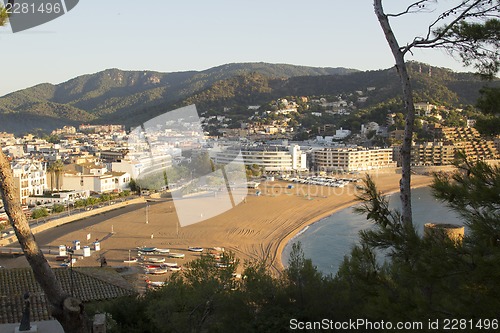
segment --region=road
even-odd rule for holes
[[[118,217],[125,214],[144,208],[144,203],[139,203],[137,204],[133,204],[104,213],[96,215],[59,226],[36,234],[35,238],[38,244],[42,248],[46,248],[48,244],[65,235],[103,222],[109,219]],[[28,265],[24,257],[20,257],[15,259],[3,256],[5,257],[0,257],[0,265],[6,267],[24,267]],[[20,246],[18,242],[14,242],[7,247],[12,248],[19,248]],[[150,203],[151,205],[156,203]]]

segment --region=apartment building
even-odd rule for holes
[[[285,146],[280,146],[263,145],[259,146],[243,146],[240,148],[231,147],[216,153],[214,159],[216,164],[227,164],[234,160],[240,153],[246,166],[257,165],[267,171],[303,171],[307,170],[307,158],[305,153],[301,151],[299,145]]]
[[[133,179],[137,179],[140,177],[144,177],[158,172],[166,169],[172,167],[173,163],[172,155],[164,153],[159,154],[143,155],[133,156],[133,154],[127,155],[126,159],[121,160],[111,163],[111,169],[115,172],[125,172],[129,174]],[[177,156],[181,154],[176,154]]]
[[[461,127],[444,127],[438,124],[434,124],[428,129],[434,138],[434,142],[412,143],[412,165],[418,166],[445,165],[451,165],[458,151],[463,152],[469,160],[490,160],[498,158],[498,150],[494,141],[486,140],[482,138],[480,134],[475,128]],[[401,161],[400,152],[400,146],[394,146],[394,153],[395,159],[399,165]]]
[[[46,165],[39,161],[26,159],[14,161],[11,166],[15,185],[19,192],[19,196],[22,205],[26,205],[30,195],[42,195],[47,188],[47,178]]]
[[[352,148],[325,148],[318,150],[312,151],[312,159],[313,165],[316,169],[328,171],[362,171],[396,166],[396,162],[393,161],[393,152],[391,148],[372,148],[354,147]]]
[[[426,142],[419,144],[413,143],[411,153],[411,164],[415,166],[438,166],[451,164],[455,158],[456,148],[452,143],[438,142]],[[401,146],[394,146],[394,160],[397,161],[398,165],[401,165],[401,154],[400,152]]]

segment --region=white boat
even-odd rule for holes
[[[162,264],[165,265],[167,267],[176,267],[179,265],[176,263],[166,263]]]
[[[171,267],[168,267],[168,270],[173,271],[180,271],[181,269],[181,267],[179,266],[175,266]]]
[[[165,258],[161,258],[151,257],[150,259],[149,257],[147,261],[151,263],[161,263],[165,261]]]
[[[169,253],[168,257],[169,256],[171,258],[184,258],[185,256],[185,254],[181,253]]]
[[[144,253],[151,253],[156,251],[158,249],[155,247],[137,247],[137,250]]]
[[[147,281],[148,286],[153,287],[161,287],[165,285],[165,282],[161,281]]]
[[[188,250],[192,252],[203,252],[204,249],[201,247],[188,247]]]
[[[169,249],[165,249],[158,248],[157,247],[156,252],[163,254],[164,253],[169,253],[170,251]]]
[[[133,258],[131,259],[122,261],[125,263],[135,263],[139,260],[137,258]]]
[[[149,273],[152,274],[157,275],[166,274],[168,272],[169,268],[158,268],[150,270],[149,269]]]

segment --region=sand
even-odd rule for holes
[[[91,257],[78,260],[77,266],[99,266],[99,256],[104,254],[109,265],[123,266],[130,253],[132,257],[136,256],[135,248],[141,246],[152,246],[186,254],[186,259],[170,259],[166,261],[182,264],[200,254],[187,251],[189,246],[208,248],[213,247],[222,247],[233,252],[242,263],[246,260],[267,260],[270,268],[276,271],[283,269],[281,258],[282,252],[288,241],[305,227],[333,213],[356,203],[356,185],[352,183],[343,188],[312,186],[279,181],[275,182],[264,182],[258,187],[262,194],[257,197],[252,189],[245,200],[227,212],[193,225],[180,228],[173,202],[169,200],[162,200],[149,204],[148,223],[146,224],[146,204],[139,204],[134,210],[121,214],[115,212],[69,224],[54,232],[49,231],[36,236],[41,247],[56,249],[61,244],[69,245],[77,238],[84,246],[99,238],[102,251],[93,253]],[[387,193],[398,191],[400,174],[374,174],[375,181],[380,191]],[[411,177],[413,187],[427,186],[431,183],[432,177],[415,175]],[[13,264],[3,262],[5,266],[13,268]],[[294,184],[293,190],[286,187],[290,184]],[[89,233],[90,240],[86,241]]]

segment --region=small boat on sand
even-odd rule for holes
[[[165,282],[161,281],[147,281],[147,285],[150,287],[157,288],[161,287],[165,285]]]
[[[181,259],[185,257],[185,254],[181,253],[170,253],[168,256],[171,258],[179,258]]]
[[[181,269],[181,267],[179,266],[175,266],[171,267],[168,267],[168,270],[173,271],[180,271]]]
[[[167,273],[169,269],[167,268],[155,268],[157,269],[153,269],[149,270],[150,275],[151,274],[158,275],[165,274]]]
[[[135,263],[139,260],[136,258],[132,258],[128,260],[125,260],[122,262],[127,263]]]
[[[171,251],[168,249],[157,248],[156,251],[156,252],[161,254],[168,253]]]
[[[179,265],[176,263],[163,263],[165,264],[161,264],[167,267],[176,267]]]
[[[192,252],[203,252],[204,249],[201,247],[188,247],[188,250]]]
[[[161,258],[151,257],[150,259],[149,257],[147,261],[150,263],[163,263],[165,260],[165,258]]]
[[[141,252],[147,253],[151,253],[156,251],[158,249],[155,247],[137,247],[137,250]]]

